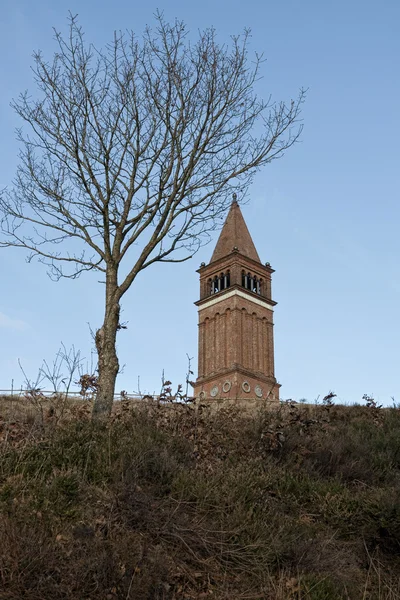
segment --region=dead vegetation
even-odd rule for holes
[[[330,400],[318,407],[287,404],[274,413],[261,411],[251,418],[243,418],[238,409],[222,409],[212,416],[204,406],[197,409],[187,404],[160,405],[153,401],[138,403],[119,401],[108,424],[92,423],[88,402],[66,402],[61,417],[48,401],[40,408],[0,398],[0,596],[1,600],[116,599],[209,599],[333,600],[342,598],[395,600],[400,597],[400,445],[399,440],[400,412],[397,408],[383,409],[375,405],[347,407],[333,405]]]

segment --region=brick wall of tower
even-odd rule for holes
[[[218,397],[234,398],[254,397],[256,387],[262,389],[263,395],[279,399],[279,387],[274,376],[273,333],[273,311],[266,306],[262,306],[247,298],[237,295],[228,295],[231,290],[227,290],[226,294],[221,293],[220,298],[213,305],[199,309],[199,375],[195,391],[195,396],[203,392],[203,396],[210,398],[212,388],[218,386]],[[248,391],[243,389],[245,383],[251,387]],[[228,381],[231,386],[227,391]]]
[[[220,301],[207,308],[199,309],[199,377],[210,375],[240,366],[268,377],[274,377],[273,334],[273,310],[256,305],[251,301],[239,296],[231,296],[226,299],[222,297]]]

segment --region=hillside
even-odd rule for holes
[[[245,419],[234,408],[211,415],[206,408],[195,410],[187,405],[159,406],[154,403],[132,404],[120,401],[108,425],[93,425],[89,420],[90,406],[76,402],[64,407],[46,404],[22,405],[4,397],[0,402],[0,600],[79,600],[268,599],[275,600],[400,599],[400,410],[396,408],[285,405],[276,413],[262,412]]]

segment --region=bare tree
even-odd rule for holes
[[[105,274],[105,321],[96,333],[99,379],[93,416],[107,415],[111,409],[119,364],[116,349],[116,335],[120,325],[120,301],[140,271],[157,262],[181,262],[191,257],[219,223],[229,204],[232,192],[238,190],[245,193],[257,168],[279,157],[297,140],[301,130],[298,120],[304,92],[288,104],[265,101],[257,97],[253,87],[260,75],[261,56],[248,57],[249,31],[231,39],[231,46],[217,44],[215,29],[206,29],[193,44],[182,21],[169,24],[157,13],[155,31],[147,27],[140,39],[132,32],[116,35],[105,49],[99,50],[86,42],[76,17],[71,16],[67,38],[55,31],[57,51],[50,63],[38,52],[34,54],[34,74],[39,93],[37,99],[25,92],[11,105],[29,127],[29,132],[17,131],[21,147],[20,162],[12,189],[5,190],[0,197],[2,239],[0,245],[21,247],[29,251],[28,261],[35,257],[47,265],[52,278],[76,277],[85,271],[95,270]]]

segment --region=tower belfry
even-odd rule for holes
[[[259,398],[278,401],[280,387],[275,378],[274,369],[273,312],[276,302],[271,299],[271,275],[274,271],[268,263],[262,264],[235,196],[208,266],[203,263],[198,271],[200,275],[200,299],[197,303],[199,315],[199,349],[198,372],[194,393],[196,397],[207,398],[246,399]]]

